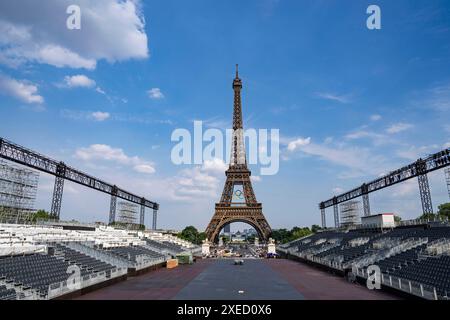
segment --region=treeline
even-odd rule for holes
[[[272,230],[272,236],[271,236],[276,242],[277,243],[285,243],[307,236],[312,234],[322,229],[319,225],[312,225],[312,227],[311,228],[307,227],[294,227],[290,230],[286,229],[278,229]]]
[[[322,229],[319,225],[313,225],[311,228],[307,227],[299,228],[301,227],[294,227],[290,230],[284,229],[276,229],[272,231],[271,237],[278,243],[286,243],[305,236],[309,235],[318,231]],[[178,237],[198,245],[202,244],[202,241],[206,239],[206,235],[205,232],[200,232],[193,226],[188,226],[181,231],[181,232],[177,234]],[[250,242],[254,241],[254,236],[251,236],[246,239]],[[225,237],[224,241],[225,243],[227,239]]]
[[[436,213],[432,214],[424,214],[419,217],[421,219],[427,219],[431,220],[436,219],[444,219],[446,218],[450,220],[450,203],[445,203],[438,206],[438,210]]]

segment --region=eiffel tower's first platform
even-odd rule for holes
[[[234,97],[233,120],[233,130],[231,152],[231,157],[229,167],[226,171],[226,181],[220,202],[215,204],[215,213],[205,231],[208,239],[213,242],[217,242],[221,229],[228,224],[235,222],[243,222],[252,226],[258,233],[260,239],[267,241],[272,231],[262,211],[262,204],[257,202],[250,179],[251,173],[247,166],[244,141],[241,98],[242,82],[238,74],[237,64],[236,66],[236,76],[233,82]]]

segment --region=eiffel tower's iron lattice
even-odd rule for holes
[[[244,141],[241,96],[242,82],[238,75],[238,70],[236,64],[236,76],[233,82],[234,97],[233,120],[233,130],[231,150],[231,157],[229,167],[226,171],[226,180],[220,202],[215,204],[215,213],[210,222],[206,230],[207,238],[215,243],[218,239],[220,231],[228,224],[234,222],[243,222],[252,226],[258,232],[259,238],[267,241],[272,231],[262,211],[262,204],[257,202],[250,179],[251,173],[247,166]],[[238,203],[233,202],[233,197],[237,192],[243,200]]]

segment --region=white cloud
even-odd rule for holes
[[[329,144],[333,142],[334,138],[330,136],[328,138],[327,136],[324,140],[324,144]]]
[[[133,169],[138,172],[142,173],[146,173],[150,174],[155,172],[155,170],[153,166],[148,164],[140,164],[135,166],[134,165]]]
[[[191,168],[182,170],[175,176],[168,179],[166,188],[167,196],[172,200],[177,201],[198,202],[207,199],[210,201],[213,199],[217,199],[220,193],[219,186],[220,179],[216,176],[210,173],[204,171],[202,167],[198,166]]]
[[[401,123],[401,122],[392,125],[386,129],[386,132],[390,134],[395,134],[412,128],[414,126],[411,124],[405,123]]]
[[[418,186],[417,181],[414,180],[416,179],[411,179],[399,184],[399,185],[393,193],[392,196],[395,197],[409,195],[416,195],[418,191]]]
[[[334,101],[345,104],[350,102],[350,96],[348,95],[340,95],[329,93],[323,92],[320,92],[316,93],[316,96],[323,99]]]
[[[429,90],[427,94],[429,96],[422,102],[426,107],[430,107],[438,111],[450,111],[450,83],[445,85],[438,86]]]
[[[370,116],[370,120],[373,121],[377,121],[381,120],[382,116],[378,114],[374,114]]]
[[[212,160],[205,160],[203,166],[203,170],[207,172],[214,172],[222,174],[228,169],[228,167],[225,162],[221,159],[217,158],[213,158]]]
[[[17,52],[14,54],[23,54],[25,58],[39,63],[48,64],[60,68],[66,67],[77,68],[83,68],[91,70],[95,69],[96,65],[96,61],[93,59],[85,59],[75,52],[57,45],[46,45],[35,52],[30,51],[28,52]]]
[[[418,158],[425,157],[430,154],[438,151],[440,148],[438,145],[435,144],[431,145],[418,147],[412,146],[406,149],[400,150],[397,153],[397,155],[403,158],[410,160],[417,160]]]
[[[372,154],[368,148],[364,148],[353,146],[340,145],[334,146],[327,144],[318,144],[312,143],[309,139],[308,143],[296,143],[297,139],[288,143],[288,151],[291,144],[291,151],[300,151],[307,155],[316,156],[331,163],[348,168],[352,171],[340,174],[340,178],[351,178],[377,174],[387,167],[385,159],[382,155]]]
[[[97,121],[103,121],[109,118],[110,118],[110,114],[108,112],[104,112],[98,111],[97,112],[93,112],[91,115],[94,120]]]
[[[251,175],[250,177],[252,182],[260,182],[262,180],[261,176],[255,175]]]
[[[88,77],[84,75],[75,75],[73,76],[66,76],[64,79],[65,85],[70,88],[79,87],[91,88],[95,86],[96,82]]]
[[[450,141],[446,143],[443,145],[443,147],[444,149],[449,148],[450,148]]]
[[[153,88],[147,91],[148,96],[152,99],[159,100],[157,99],[162,99],[165,97],[159,88]]]
[[[344,138],[348,140],[355,140],[367,138],[367,139],[371,139],[374,144],[376,145],[380,145],[388,143],[392,143],[394,141],[390,138],[388,139],[386,135],[377,133],[375,132],[364,130],[356,130],[345,135]]]
[[[37,103],[39,104],[44,102],[44,98],[38,94],[38,86],[25,80],[20,81],[6,76],[0,75],[0,92],[6,95],[14,97],[26,103]]]
[[[26,63],[38,63],[47,64],[57,67],[95,69],[98,61],[103,59],[109,62],[121,61],[134,58],[139,59],[148,58],[148,40],[144,28],[145,22],[139,0],[77,0],[76,4],[81,7],[81,30],[69,30],[66,26],[66,9],[69,5],[74,4],[74,0],[49,0],[40,2],[32,0],[16,0],[13,4],[7,1],[0,1],[0,63],[13,67]]]
[[[184,169],[179,172],[173,177],[166,180],[166,198],[168,195],[171,200],[179,201],[198,202],[204,200],[210,201],[214,199],[218,200],[220,196],[222,186],[221,182],[225,177],[224,171],[229,168],[227,166],[221,159],[215,158],[211,160],[204,161],[203,165]]]
[[[153,163],[145,161],[140,158],[136,156],[131,157],[125,154],[123,150],[119,148],[114,148],[108,145],[102,144],[94,144],[86,148],[80,148],[76,150],[75,155],[76,158],[86,161],[105,161],[114,162],[122,165],[131,166],[135,171],[143,173],[154,173],[155,169]]]
[[[338,195],[344,192],[344,189],[339,187],[336,187],[332,189],[332,193],[335,195]]]
[[[357,131],[355,131],[350,133],[345,136],[346,139],[353,140],[363,138],[372,136],[371,135],[371,133],[367,131],[361,130]]]
[[[101,94],[106,95],[106,92],[99,87],[98,87],[94,90],[97,90],[95,91]]]
[[[307,138],[299,138],[295,140],[288,143],[288,145],[287,149],[292,152],[301,147],[310,144],[311,138],[309,137]]]
[[[228,119],[224,119],[216,116],[216,117],[211,118],[203,120],[193,120],[193,122],[196,121],[202,121],[204,126],[208,127],[209,128],[216,128],[225,130],[232,127],[231,125],[231,121]]]

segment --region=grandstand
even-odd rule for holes
[[[346,276],[350,274],[354,275],[361,281],[368,279],[368,267],[374,265],[379,267],[381,272],[380,281],[383,288],[387,288],[427,299],[440,300],[448,300],[450,295],[450,226],[447,222],[428,222],[424,223],[416,221],[392,228],[377,228],[361,227],[333,229],[328,229],[280,246],[277,250],[282,256],[324,267],[338,274]]]
[[[117,229],[109,226],[98,225],[72,224],[67,222],[41,225],[0,224],[0,300],[42,300],[72,298],[108,286],[112,295],[119,294],[120,290],[114,289],[116,283],[165,265],[166,261],[180,254],[200,255],[201,248],[174,236],[160,232]],[[438,300],[450,299],[450,226],[447,222],[404,221],[395,227],[387,228],[360,225],[347,228],[327,229],[280,246],[276,249],[281,256],[326,269],[336,274],[349,278],[353,274],[360,283],[369,277],[369,267],[375,265],[380,268],[382,288],[392,290],[427,299]],[[192,270],[209,266],[206,275],[215,270],[225,272],[227,265],[212,261],[205,261]],[[270,262],[271,267],[296,270],[289,264]],[[262,268],[261,273],[268,267],[255,261],[251,268]],[[179,276],[175,272],[173,282],[177,283]],[[277,281],[274,275],[266,275],[271,279]],[[192,283],[192,288],[204,285]],[[308,295],[303,287],[299,292]],[[248,285],[254,282],[250,276]],[[211,280],[217,276],[210,274]],[[292,291],[292,296],[300,296]],[[203,296],[202,288],[198,295]],[[295,276],[290,272],[289,277]]]
[[[151,231],[133,231],[121,230],[105,226],[88,227],[78,224],[60,223],[56,225],[32,225],[0,224],[0,300],[44,300],[61,298],[92,289],[125,279],[129,276],[163,265],[169,259],[181,252],[192,254],[197,254],[201,251],[200,247],[170,235]]]

